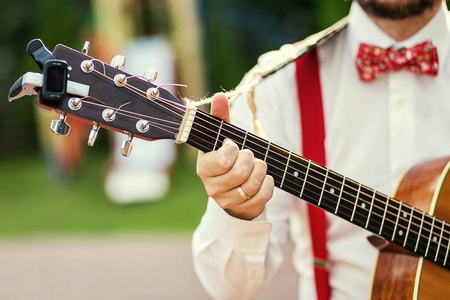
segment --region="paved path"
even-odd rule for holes
[[[92,300],[103,299],[114,300],[131,299],[135,300],[146,299],[210,299],[199,283],[192,266],[189,236],[151,236],[99,237],[41,238],[17,240],[0,240],[0,299],[11,300],[54,300]],[[297,276],[288,261],[274,279],[257,299],[296,299]],[[289,246],[287,252],[293,250]]]

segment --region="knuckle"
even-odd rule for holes
[[[221,201],[217,201],[217,204],[223,209],[228,209],[232,208],[232,204],[231,201],[227,200],[223,200]]]

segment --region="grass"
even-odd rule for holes
[[[204,211],[206,203],[206,195],[203,189],[201,182],[195,174],[195,155],[185,146],[180,146],[178,159],[173,172],[172,186],[168,195],[159,201],[123,206],[119,206],[110,202],[104,194],[102,178],[106,166],[107,154],[92,152],[88,153],[83,165],[72,179],[63,183],[49,181],[42,161],[38,155],[14,157],[10,159],[0,161],[0,237],[23,236],[46,234],[93,234],[149,232],[190,232],[194,230]]]

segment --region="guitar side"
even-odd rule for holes
[[[444,268],[396,245],[391,243],[380,249],[372,285],[372,299],[446,299],[450,293],[450,272]],[[428,162],[422,163],[415,166],[407,172],[397,187],[395,198],[403,201],[436,217],[445,220],[450,219],[450,156]]]

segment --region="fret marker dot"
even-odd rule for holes
[[[335,189],[334,188],[330,188],[330,193],[333,194],[335,193]]]
[[[434,242],[437,242],[438,238],[439,237],[435,236],[432,238]]]
[[[299,173],[300,172],[296,171],[293,173],[295,177],[298,177]]]
[[[362,204],[361,202],[361,206],[364,210],[366,208],[366,204],[363,202]]]
[[[403,231],[401,230],[399,230],[398,234],[400,235],[398,236],[403,236]]]
[[[406,212],[404,212],[403,215],[404,218],[408,218],[406,217],[408,216]]]

